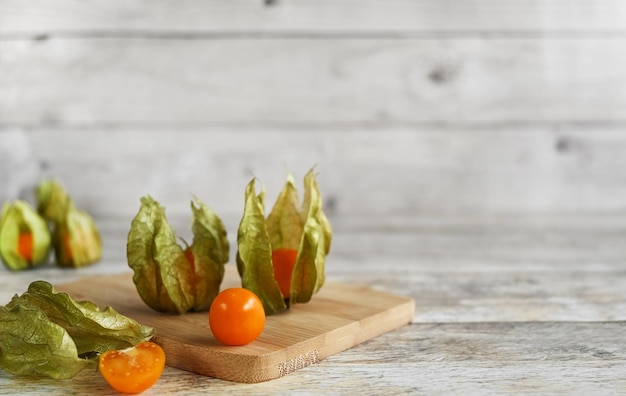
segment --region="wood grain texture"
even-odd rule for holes
[[[626,383],[622,374],[626,368],[626,353],[622,339],[626,324],[622,322],[605,323],[565,322],[560,323],[543,322],[539,323],[427,324],[415,324],[401,328],[276,380],[257,384],[238,384],[197,375],[168,367],[158,383],[145,394],[221,394],[232,391],[242,395],[285,393],[305,393],[386,395],[408,393],[483,394],[487,393],[508,394],[533,393],[568,394],[622,394]],[[84,372],[72,381],[32,380],[18,379],[0,371],[0,394],[34,394],[45,391],[55,394],[72,395],[76,394],[115,395],[97,372]]]
[[[261,128],[253,127],[240,129],[224,127],[179,129],[170,127],[152,131],[148,128],[44,130],[11,129],[0,133],[0,200],[31,196],[35,184],[45,177],[59,178],[80,206],[102,220],[113,218],[129,222],[138,210],[140,197],[148,193],[162,203],[174,220],[181,219],[181,232],[186,232],[191,194],[195,194],[227,221],[229,231],[235,232],[242,212],[244,187],[254,175],[266,187],[269,207],[284,184],[287,169],[292,172],[300,188],[302,177],[312,166],[316,168],[326,212],[335,219],[370,219],[373,227],[384,224],[389,219],[451,218],[519,214],[582,214],[606,216],[626,212],[626,187],[623,170],[626,165],[626,136],[619,127],[598,126],[591,128],[568,126],[557,128],[534,126],[511,126],[504,128],[475,127],[423,128],[377,126],[373,128]]]
[[[0,65],[0,120],[7,125],[98,125],[102,124],[301,123],[419,123],[584,122],[624,122],[626,102],[626,38],[600,39],[596,38],[510,39],[467,38],[442,40],[432,39],[339,39],[333,40],[298,38],[276,39],[207,40],[119,38],[70,38],[33,42],[29,40],[0,41],[4,61]]]
[[[314,2],[303,0],[281,0],[277,1],[239,0],[224,2],[215,0],[153,1],[138,0],[126,1],[89,0],[76,3],[68,0],[22,2],[18,0],[1,0],[0,5],[0,35],[25,34],[61,34],[66,33],[91,34],[101,32],[138,33],[142,34],[170,32],[229,34],[228,32],[247,34],[281,32],[292,34],[303,33],[313,35],[352,33],[365,35],[416,32],[423,32],[430,35],[445,31],[460,34],[493,32],[500,33],[540,32],[544,34],[554,32],[574,34],[582,32],[624,33],[626,8],[620,0],[606,0],[599,2],[591,0],[554,0],[550,1],[532,0],[518,0],[503,2],[495,0],[467,0],[462,2],[429,0],[344,1],[320,0]]]

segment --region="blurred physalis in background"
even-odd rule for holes
[[[37,207],[40,214],[50,223],[52,232],[52,241],[54,249],[56,262],[60,267],[83,267],[101,260],[102,246],[100,234],[92,217],[87,213],[76,208],[70,196],[59,182],[52,180],[45,180],[36,187]]]
[[[51,238],[48,226],[43,218],[25,201],[15,200],[17,201],[4,203],[0,217],[0,257],[8,269],[15,270],[21,270],[41,265],[47,261],[51,244]]]
[[[4,204],[0,217],[0,258],[9,269],[20,270],[42,265],[48,260],[50,248],[54,249],[55,260],[58,266],[75,268],[87,266],[100,260],[102,253],[101,237],[93,219],[89,214],[76,208],[70,196],[59,182],[52,180],[44,180],[36,186],[36,211],[29,203],[19,200]]]

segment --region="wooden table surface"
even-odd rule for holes
[[[237,394],[353,394],[470,394],[509,393],[616,394],[626,392],[626,287],[626,243],[626,218],[530,218],[501,218],[490,221],[463,220],[440,222],[435,219],[415,222],[389,222],[383,229],[365,230],[355,222],[335,224],[335,242],[327,263],[329,281],[353,282],[413,297],[416,303],[414,322],[279,379],[257,384],[240,384],[207,377],[167,367],[159,382],[145,394],[222,394],[227,391]],[[0,297],[6,302],[15,293],[22,293],[30,281],[42,278],[57,284],[87,276],[127,271],[124,242],[127,230],[118,222],[101,224],[105,248],[103,261],[82,270],[63,270],[50,266],[32,271],[16,273],[0,270]],[[97,372],[84,372],[71,381],[22,378],[0,371],[0,394],[114,394]]]

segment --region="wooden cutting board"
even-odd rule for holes
[[[55,286],[56,290],[66,292],[76,300],[90,300],[102,308],[110,306],[119,312],[142,323],[156,328],[155,342],[161,345],[166,353],[167,365],[204,375],[245,383],[254,383],[278,378],[410,322],[414,313],[414,303],[412,299],[387,293],[356,285],[328,282],[309,303],[296,305],[286,311],[267,317],[264,331],[258,339],[248,345],[236,347],[220,345],[210,331],[207,312],[172,315],[158,313],[145,305],[136,292],[131,273],[120,274],[94,277],[75,282]],[[240,286],[240,281],[235,270],[228,268],[221,288]]]

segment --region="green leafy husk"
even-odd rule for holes
[[[329,254],[332,240],[332,228],[322,208],[322,201],[319,187],[312,169],[305,176],[304,182],[305,186],[305,196],[300,214],[304,224],[304,230],[292,279],[292,289],[291,298],[294,303],[309,301],[312,295],[318,292],[325,282],[325,257]],[[311,293],[309,288],[303,288],[293,284],[304,277],[309,272],[313,272],[312,267],[315,267],[315,282]]]
[[[94,263],[100,260],[102,255],[102,241],[94,220],[90,215],[83,211],[75,208],[71,203],[62,217],[61,221],[55,223],[53,234],[53,243],[57,265],[64,267],[80,268]]]
[[[94,352],[101,353],[111,349],[123,349],[133,346],[142,341],[150,339],[154,334],[154,328],[144,326],[133,320],[120,314],[111,307],[101,310],[94,304],[88,301],[75,302],[67,293],[57,293],[49,283],[42,281],[36,281],[31,283],[27,291],[20,298],[38,307],[45,313],[49,320],[63,327],[75,341],[80,356]]]
[[[36,192],[37,209],[40,214],[47,220],[54,223],[61,222],[64,218],[68,208],[71,204],[71,198],[64,188],[61,183],[55,180],[43,180],[36,187],[35,194]]]
[[[255,186],[255,181],[253,178],[246,187],[244,213],[238,231],[238,237],[237,268],[242,280],[242,286],[256,294],[263,303],[265,314],[269,315],[283,310],[287,308],[277,282],[274,277],[272,263],[272,248],[264,216],[264,190],[257,196]]]
[[[49,251],[51,243],[51,237],[45,220],[25,201],[17,200],[14,203],[4,203],[0,217],[0,258],[7,268],[14,270],[21,270],[38,266],[45,263],[49,255]],[[20,254],[18,250],[19,236],[23,233],[27,233],[32,235],[33,249],[31,259],[27,259]]]
[[[288,304],[303,303],[310,301],[311,297],[320,290],[325,280],[325,258],[331,248],[332,230],[329,222],[322,210],[322,201],[315,175],[312,168],[304,177],[305,194],[302,206],[299,207],[298,193],[292,176],[288,175],[286,183],[279,195],[267,219],[264,218],[264,191],[256,195],[254,178],[248,185],[245,194],[245,208],[238,232],[237,268],[242,279],[242,286],[256,293],[263,303],[267,315],[287,309]],[[272,258],[272,251],[280,248],[293,249],[298,251],[291,279],[290,296],[283,296],[274,277]]]
[[[108,350],[128,348],[153,337],[155,329],[140,324],[110,308],[101,311],[95,304],[88,302],[77,302],[65,293],[57,293],[49,283],[42,281],[32,282],[27,291],[20,296],[15,296],[6,306],[0,307],[0,367],[12,374],[34,376],[45,376],[57,379],[67,379],[73,377],[85,368],[96,368],[98,355]]]
[[[157,311],[180,314],[192,310],[198,311],[208,310],[213,299],[217,294],[224,275],[224,264],[228,262],[229,248],[225,227],[217,215],[196,199],[196,207],[192,201],[193,222],[192,227],[194,239],[190,248],[194,258],[189,261],[184,251],[177,242],[178,238],[168,222],[163,207],[150,196],[143,196],[141,200],[141,207],[131,224],[131,228],[128,236],[127,251],[128,264],[134,271],[133,279],[140,297],[148,306]]]
[[[193,256],[194,264],[194,301],[193,310],[198,311],[209,310],[211,303],[217,295],[224,276],[224,266],[229,260],[229,244],[226,229],[220,218],[204,204],[196,199],[197,207],[192,201],[191,206],[193,215],[192,230],[194,237],[190,248]]]
[[[99,231],[94,220],[88,213],[77,208],[69,195],[60,182],[53,180],[44,180],[37,185],[36,190],[37,210],[49,223],[52,230],[52,240],[57,266],[79,268],[98,262],[102,255],[102,243]]]

